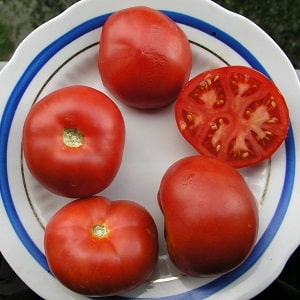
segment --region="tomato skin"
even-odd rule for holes
[[[105,197],[93,196],[85,199],[74,200],[62,208],[51,218],[46,227],[44,241],[46,257],[50,268],[54,275],[66,286],[72,290],[81,294],[95,296],[111,295],[133,289],[148,279],[152,272],[157,261],[158,249],[158,238],[156,225],[147,210],[135,202],[127,200],[119,200],[111,201]],[[107,235],[100,237],[93,236],[93,229],[94,225],[105,225],[108,231]]]
[[[253,247],[256,240],[259,222],[257,205],[253,195],[242,177],[237,170],[215,159],[199,156],[190,156],[175,162],[165,173],[162,179],[158,194],[158,201],[164,216],[165,224],[165,237],[170,258],[181,271],[195,277],[208,277],[227,272],[237,267],[246,259]]]
[[[95,89],[84,86],[70,86],[51,93],[33,105],[26,118],[23,129],[23,146],[24,156],[31,174],[47,189],[56,194],[68,197],[76,198],[89,196],[98,193],[109,185],[115,176],[120,166],[122,158],[125,138],[125,127],[123,118],[117,106],[103,93]],[[67,146],[63,139],[63,134],[66,129],[76,129],[83,135],[82,145],[75,147]]]
[[[228,163],[234,167],[239,168],[253,165],[271,157],[273,153],[277,150],[287,136],[289,125],[289,115],[287,106],[284,98],[273,82],[261,73],[249,67],[241,66],[229,66],[205,71],[192,78],[183,88],[177,99],[175,107],[175,116],[177,125],[181,134],[200,154],[219,159]]]
[[[116,12],[108,18],[103,27],[100,42],[98,65],[103,84],[117,99],[128,105],[136,108],[147,109],[158,108],[169,104],[175,100],[182,87],[189,77],[192,65],[192,56],[189,43],[185,35],[175,22],[159,11],[148,7],[142,7],[138,6],[125,9]]]

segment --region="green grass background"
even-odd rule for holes
[[[300,0],[253,0],[249,1],[223,0],[213,1],[228,9],[244,16],[253,21],[272,37],[275,41],[284,51],[292,63],[294,67],[300,69]],[[0,60],[8,60],[21,40],[35,28],[49,19],[57,15],[76,1],[68,0],[0,0]],[[200,6],[194,9],[202,9]]]

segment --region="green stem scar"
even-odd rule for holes
[[[83,134],[76,128],[64,128],[63,132],[63,136],[62,136],[64,144],[68,147],[75,148],[77,148],[83,145]]]
[[[102,225],[96,224],[98,225],[94,225],[91,230],[92,230],[92,235],[95,237],[99,238],[103,238],[107,236],[109,232],[109,231],[106,225],[100,224]]]

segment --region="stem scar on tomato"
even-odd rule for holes
[[[53,91],[37,101],[31,108],[26,117],[23,128],[22,142],[24,157],[28,169],[33,177],[45,188],[51,192],[58,195],[71,198],[84,198],[99,193],[111,184],[120,167],[124,151],[125,135],[125,124],[123,116],[120,110],[113,100],[101,91],[85,85],[72,85]]]
[[[177,98],[175,109],[175,116],[178,128],[183,137],[201,154],[222,160],[237,168],[248,166],[255,164],[269,158],[279,147],[287,136],[289,125],[289,114],[285,99],[273,82],[261,73],[251,68],[242,66],[229,66],[221,68],[209,70],[196,76],[187,83]]]
[[[63,139],[63,143],[68,147],[73,148],[77,148],[83,145],[84,136],[83,135],[77,128],[64,128],[62,137]]]
[[[107,226],[108,225],[102,224],[96,224],[92,226],[91,230],[93,237],[100,238],[104,238],[109,234],[109,230]]]

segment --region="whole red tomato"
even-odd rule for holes
[[[138,7],[124,9],[116,12],[109,17],[105,23],[102,30],[100,42],[98,65],[103,84],[119,100],[132,107],[145,109],[162,107],[174,101],[180,90],[189,77],[192,64],[192,57],[189,42],[183,31],[179,27],[176,23],[160,11],[147,7]]]
[[[95,89],[84,86],[70,86],[56,91],[48,95],[34,105],[28,114],[23,129],[23,145],[24,155],[29,169],[33,176],[46,188],[52,192],[67,197],[84,197],[98,193],[109,185],[115,176],[121,163],[123,153],[125,134],[124,120],[118,108],[106,95]]]
[[[99,296],[110,295],[130,290],[136,287],[148,279],[156,264],[158,252],[158,238],[156,225],[147,210],[135,202],[127,200],[119,200],[111,201],[106,198],[98,196],[93,196],[85,199],[74,200],[62,208],[51,218],[46,227],[44,239],[45,253],[50,269],[60,282],[72,290],[85,295]]]
[[[246,259],[253,247],[256,240],[258,227],[258,212],[255,199],[243,178],[236,169],[215,159],[198,156],[190,156],[177,161],[167,170],[162,179],[158,195],[159,203],[165,219],[165,235],[168,251],[171,259],[178,268],[191,276],[202,277],[215,275],[227,272],[237,267]]]
[[[179,129],[184,138],[202,154],[222,160],[237,168],[255,164],[271,157],[286,138],[289,126],[289,114],[285,100],[280,92],[273,82],[261,73],[251,68],[242,66],[230,66],[206,71],[196,76],[187,83],[178,97],[175,108],[176,121]]]

